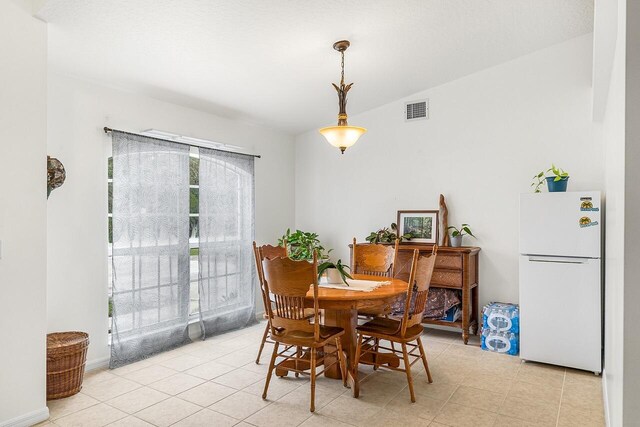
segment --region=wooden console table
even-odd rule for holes
[[[479,327],[478,319],[479,315],[478,299],[479,267],[478,256],[480,247],[462,247],[458,248],[448,247],[439,247],[437,255],[436,264],[431,283],[431,288],[446,288],[460,290],[462,295],[462,316],[458,321],[450,322],[439,320],[424,320],[423,323],[457,328],[461,329],[463,342],[467,345],[470,328],[473,334],[477,334]],[[426,254],[432,252],[432,245],[405,242],[399,245],[397,272],[396,277],[403,280],[408,280],[411,258],[415,248]]]

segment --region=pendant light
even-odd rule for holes
[[[324,127],[318,130],[331,145],[340,149],[343,155],[345,150],[355,144],[360,137],[367,131],[365,128],[354,126],[349,126],[347,122],[346,104],[347,102],[347,93],[354,83],[345,85],[344,80],[344,52],[350,46],[350,42],[346,40],[335,42],[332,48],[341,53],[341,76],[340,85],[332,84],[337,91],[339,102],[339,107],[338,122],[337,126]]]

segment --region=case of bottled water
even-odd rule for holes
[[[491,302],[483,308],[483,323],[481,341],[483,351],[484,350],[513,355],[517,355],[519,351],[519,309],[517,304],[513,304],[496,302]]]
[[[507,354],[510,355],[517,355],[519,351],[519,335],[512,332],[497,332],[485,328],[482,333],[481,344],[483,350]]]
[[[519,308],[517,304],[513,304],[496,302],[493,302],[486,305],[483,309],[483,330],[487,329],[498,332],[511,332],[519,335]]]

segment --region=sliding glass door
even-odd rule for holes
[[[199,169],[199,284],[200,310],[204,333],[207,336],[226,330],[242,327],[255,320],[255,269],[252,251],[252,242],[254,238],[254,158],[249,156],[200,148]]]
[[[116,367],[183,344],[188,341],[189,291],[189,146],[129,134],[113,132],[112,273],[113,318],[112,324],[111,367]]]
[[[111,344],[111,367],[117,367],[189,342],[189,324],[200,320],[203,336],[208,336],[230,329],[243,327],[255,320],[255,271],[252,250],[254,234],[254,158],[250,156],[195,147],[113,130],[113,156],[109,163],[109,208]]]

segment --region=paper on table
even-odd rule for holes
[[[319,287],[326,288],[340,289],[347,290],[355,291],[370,292],[381,286],[390,284],[392,281],[375,281],[369,280],[347,279],[349,286],[343,283],[337,284],[330,284],[326,282],[326,278],[323,277],[319,283]]]

